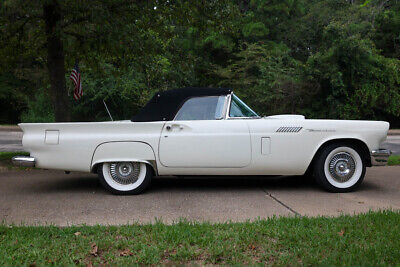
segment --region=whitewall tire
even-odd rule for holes
[[[108,163],[104,163],[97,169],[100,181],[103,187],[109,191],[114,194],[138,194],[142,192],[150,185],[153,174],[152,168],[147,164],[139,162],[110,162]]]
[[[359,149],[353,145],[339,142],[327,145],[317,157],[314,167],[314,176],[318,184],[328,191],[340,193],[341,192],[350,192],[355,190],[362,182],[365,176],[366,166]]]

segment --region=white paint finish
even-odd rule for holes
[[[94,153],[92,162],[91,167],[99,163],[108,162],[117,162],[150,161],[154,161],[155,157],[154,153],[150,145],[140,142],[110,142],[101,144],[97,147]]]
[[[271,151],[270,147],[271,145],[270,138],[268,137],[262,137],[261,140],[261,154],[264,155],[269,155]]]
[[[52,145],[57,145],[59,142],[59,131],[57,130],[46,130],[45,133],[45,144]]]
[[[385,139],[389,126],[388,122],[368,121],[312,120],[286,117],[270,119],[246,119],[202,121],[156,122],[136,122],[124,121],[89,123],[20,124],[24,132],[23,145],[25,150],[31,152],[31,156],[35,157],[39,168],[90,172],[93,157],[97,147],[103,143],[114,142],[138,142],[146,144],[154,151],[154,155],[159,175],[300,175],[305,172],[317,150],[323,143],[334,139],[349,138],[361,140],[367,145],[370,151],[377,149]],[[125,148],[106,147],[102,153],[103,160],[117,160],[129,157],[130,148]],[[45,130],[59,130],[59,145],[44,145]],[[261,143],[262,137],[270,137],[270,154],[264,156],[261,152]],[[298,133],[282,132],[276,132],[277,128],[282,127],[303,127]],[[148,155],[139,149],[140,153],[132,155],[132,159],[140,156],[148,158]],[[171,126],[171,131],[167,131],[163,124]],[[159,154],[164,164],[175,167],[167,167],[160,163]],[[123,153],[119,155],[119,149],[123,149]]]
[[[270,153],[267,155],[262,155],[262,153],[254,153],[253,156],[251,174],[255,174],[260,175],[264,174],[277,175],[281,173],[288,175],[302,174],[305,170],[304,165],[304,154],[311,153],[310,147],[307,147],[305,138],[305,133],[303,129],[296,133],[284,132],[276,132],[277,128],[284,126],[303,127],[303,121],[295,120],[297,121],[273,119],[275,120],[256,119],[247,121],[250,129],[253,147],[262,147],[262,137],[269,136],[270,140]]]
[[[285,120],[277,119],[269,120],[263,119],[255,120],[247,120],[250,128],[253,147],[261,147],[261,138],[267,135],[271,137],[271,154],[266,156],[254,153],[252,159],[251,170],[245,170],[252,174],[287,175],[302,175],[307,169],[319,147],[329,140],[346,138],[362,140],[367,145],[370,151],[377,149],[386,137],[389,126],[388,122],[370,121],[364,121],[324,120]],[[276,132],[277,129],[283,126],[303,127],[298,133],[282,132]]]
[[[167,122],[164,127],[161,135],[159,153],[160,161],[163,166],[170,168],[188,168],[192,167],[203,168],[222,168],[220,167],[241,168],[250,164],[251,160],[251,146],[249,130],[245,120],[214,120],[210,121],[202,120],[196,121],[181,121]]]
[[[277,119],[290,120],[299,119],[304,120],[305,118],[305,116],[303,115],[287,114],[282,114],[280,115],[273,115],[265,117],[263,118],[266,119]]]
[[[151,147],[157,149],[160,133],[165,122],[144,122],[116,121],[112,122],[76,123],[23,123],[19,125],[24,132],[22,143],[25,151],[29,151],[36,160],[36,166],[40,168],[90,172],[92,159],[96,147],[103,143],[110,142],[127,141],[139,141],[147,144]],[[45,145],[43,141],[46,129],[59,130],[60,136],[58,145]]]

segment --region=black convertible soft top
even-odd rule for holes
[[[132,117],[132,121],[135,122],[162,121],[172,121],[175,115],[186,100],[193,97],[210,96],[217,96],[230,94],[233,90],[226,88],[207,88],[189,87],[184,88],[180,88],[156,93],[151,99],[143,108],[139,113]]]

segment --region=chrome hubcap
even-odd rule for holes
[[[335,181],[343,183],[348,181],[352,177],[354,173],[356,168],[356,164],[354,159],[349,153],[345,152],[340,152],[336,154],[330,159],[329,166],[329,171]]]
[[[140,163],[134,162],[121,162],[117,163],[111,163],[110,166],[110,173],[113,180],[118,183],[124,185],[135,183],[138,179],[140,171]]]

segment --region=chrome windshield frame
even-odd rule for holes
[[[233,92],[232,92],[225,97],[227,97],[226,106],[224,119],[227,120],[229,117],[230,108],[231,104],[231,100]]]
[[[231,107],[232,97],[234,94],[232,91],[228,96],[228,102],[225,119],[229,120],[240,119],[258,119],[263,118],[260,116],[249,107],[248,107],[246,103],[245,103],[239,98],[235,95],[238,99],[244,103],[250,110],[254,112],[257,116],[249,117],[230,117],[229,115]]]
[[[254,112],[257,116],[249,117],[230,117],[229,115],[231,107],[232,99],[232,98],[234,94],[232,91],[231,93],[224,96],[225,100],[224,102],[224,106],[222,112],[222,116],[219,118],[214,119],[217,120],[226,120],[245,119],[258,119],[263,118],[260,116],[249,107],[248,107],[246,103],[245,103],[239,98],[235,95],[238,99],[244,103],[250,110]],[[179,109],[175,115],[173,121],[176,121],[176,117],[178,116],[180,109]],[[186,101],[188,101],[190,98],[186,100],[185,101],[181,107],[182,109],[182,107]],[[203,97],[210,97],[208,96],[200,96]]]

